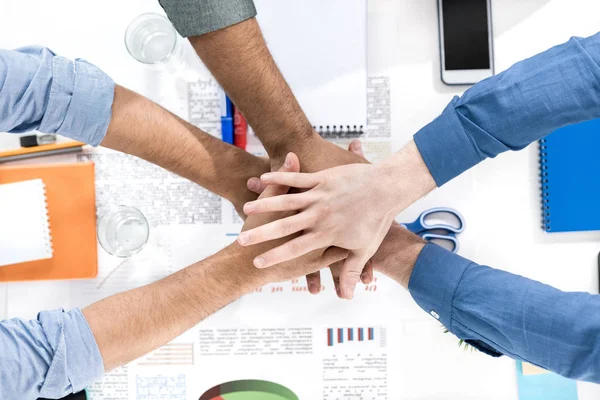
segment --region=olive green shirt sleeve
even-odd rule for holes
[[[241,22],[256,16],[256,10],[253,0],[158,0],[168,17],[181,36],[185,37],[196,36],[221,29]]]

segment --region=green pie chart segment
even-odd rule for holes
[[[216,386],[209,390],[201,396],[200,400],[300,400],[292,391],[281,385],[267,381],[255,380],[242,380],[225,383]]]
[[[243,391],[245,392],[241,392],[226,394],[219,396],[224,400],[288,400],[288,398],[280,396],[276,394],[272,394],[263,392],[247,391]]]

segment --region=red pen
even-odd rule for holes
[[[234,145],[244,150],[246,149],[247,143],[248,124],[245,118],[239,110],[234,106]]]

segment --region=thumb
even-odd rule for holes
[[[362,144],[362,143],[359,139],[355,139],[350,143],[349,148],[348,150],[353,153],[363,158],[365,158],[363,149]]]
[[[347,258],[349,254],[349,251],[345,249],[337,247],[328,247],[323,254],[322,258],[323,262],[323,265],[329,265],[334,264]]]
[[[362,270],[369,258],[356,253],[352,251],[344,263],[341,271],[340,278],[341,297],[345,299],[353,299],[355,288],[359,281],[360,281]]]
[[[248,179],[247,184],[247,188],[252,192],[260,195],[265,189],[267,185],[263,183],[262,182],[259,177],[253,177]]]

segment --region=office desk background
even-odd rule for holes
[[[564,290],[597,292],[596,258],[600,248],[600,232],[547,235],[540,228],[540,211],[538,185],[537,149],[535,145],[520,152],[504,154],[494,160],[488,160],[406,210],[399,220],[410,220],[430,206],[450,206],[460,210],[467,220],[467,229],[461,236],[461,254],[476,261],[544,282]],[[371,76],[390,76],[392,91],[392,125],[394,150],[399,149],[418,129],[436,116],[453,96],[465,89],[446,87],[440,82],[436,0],[370,0],[370,14],[379,21],[370,31],[369,68]],[[11,48],[31,44],[42,44],[65,56],[85,58],[99,66],[118,82],[147,95],[148,89],[139,65],[129,56],[123,44],[123,33],[128,23],[140,13],[162,11],[156,0],[107,0],[102,2],[22,0],[3,4],[0,16],[0,47]],[[431,329],[427,316],[415,307],[408,296],[404,296],[398,314],[389,317],[416,321],[400,340],[416,342],[401,360],[395,360],[398,370],[411,376],[403,399],[517,399],[515,365],[510,359],[494,360],[480,354],[459,354],[447,345],[454,340]],[[493,11],[496,71],[500,72],[515,62],[566,40],[571,36],[588,36],[600,29],[600,3],[594,0],[493,0]],[[59,306],[66,287],[62,282],[0,285],[0,316],[33,318],[39,309]],[[599,398],[600,387],[592,384],[579,383],[579,396],[582,400]],[[42,293],[36,309],[29,300],[27,307],[19,307],[18,298],[27,298],[27,293]],[[15,137],[0,136],[0,147],[15,143]],[[11,298],[10,309],[6,307],[7,298]]]

